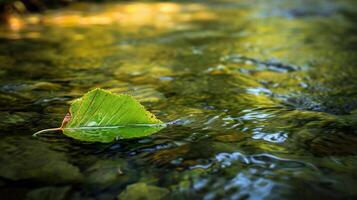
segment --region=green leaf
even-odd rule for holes
[[[160,130],[165,127],[164,123],[158,119],[151,113],[146,110],[142,105],[131,96],[123,94],[117,95],[102,89],[94,89],[72,103],[69,112],[64,119],[60,128],[56,129],[46,129],[49,130],[62,130],[64,134],[78,140],[92,142],[111,142],[115,140],[122,139],[148,136]],[[44,131],[41,131],[34,134],[36,135]]]

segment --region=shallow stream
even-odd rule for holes
[[[153,199],[355,199],[357,195],[357,4],[355,0],[302,0],[296,1],[272,0],[224,1],[169,1],[157,2],[81,3],[42,14],[13,18],[9,26],[0,29],[0,199],[97,199],[101,200],[124,199],[139,199],[143,194]],[[130,93],[162,121],[173,122],[168,127],[149,137],[131,140],[122,140],[106,144],[75,141],[59,133],[50,133],[38,138],[31,137],[33,133],[41,129],[59,127],[72,101],[97,86],[118,93]]]

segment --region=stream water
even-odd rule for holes
[[[91,3],[80,3],[42,14],[11,18],[9,26],[0,29],[0,199],[100,199],[139,199],[145,196],[150,199],[357,199],[357,193],[357,34],[357,3],[353,0],[301,0],[297,1],[271,0],[263,1],[224,0],[220,1],[199,1]],[[114,92],[131,94],[162,121],[174,123],[154,135],[139,139],[118,141],[106,144],[75,141],[57,132],[36,139],[31,135],[38,130],[59,126],[69,107],[71,101],[97,86]]]

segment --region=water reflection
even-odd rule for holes
[[[54,11],[46,15],[37,16],[37,15],[30,16],[24,19],[20,18],[12,17],[9,22],[11,30],[17,31],[22,29],[26,26],[30,26],[40,24],[71,27],[76,26],[108,25],[113,24],[126,28],[122,31],[138,31],[146,26],[154,27],[158,33],[162,29],[174,28],[178,30],[185,27],[180,27],[179,24],[194,20],[210,20],[216,18],[215,14],[209,11],[203,4],[191,3],[187,3],[183,4],[167,2],[161,3],[134,3],[125,3],[109,4],[99,7],[95,4],[77,4],[65,11],[58,12]]]
[[[280,158],[276,156],[268,154],[263,153],[265,154],[246,155],[242,153],[238,152],[233,152],[235,153],[220,153],[214,157],[218,163],[220,163],[221,168],[225,168],[230,166],[236,162],[240,162],[244,164],[251,165],[255,165],[263,167],[272,168],[286,169],[291,168],[298,168],[309,167],[316,170],[318,169],[313,165],[309,163],[306,163],[302,161]]]
[[[355,2],[316,0],[313,8],[308,1],[290,2],[271,0],[266,2],[248,1],[149,3],[76,4],[72,7],[22,19],[14,18],[10,29],[0,28],[0,117],[1,137],[0,144],[5,151],[0,154],[1,172],[0,193],[8,189],[18,192],[43,191],[51,192],[63,191],[78,199],[115,199],[121,193],[126,194],[135,187],[165,191],[170,190],[171,198],[204,199],[331,199],[347,199],[355,196],[356,175],[355,171],[357,146],[356,104],[355,31],[355,12],[350,9]],[[136,140],[125,140],[110,144],[87,144],[72,140],[56,133],[37,141],[29,136],[37,129],[59,126],[72,100],[94,87],[101,87],[115,92],[132,94],[169,126],[153,136]],[[56,175],[52,169],[40,169],[33,174],[27,173],[44,160],[40,152],[48,152],[44,157],[62,165],[57,167],[66,180],[62,188],[51,186],[56,183],[42,174]],[[77,178],[72,182],[68,170],[74,170]],[[23,142],[29,146],[16,145]],[[17,162],[26,164],[18,167]],[[68,193],[67,186],[73,188]]]
[[[235,199],[247,198],[248,199],[262,199],[267,198],[272,191],[273,187],[274,187],[274,183],[268,179],[263,178],[259,178],[256,180],[252,180],[243,173],[239,173],[236,177],[229,181],[227,185],[225,185],[224,190],[229,190],[238,186],[241,191],[248,191],[246,192],[242,192],[231,196],[230,198]]]
[[[269,133],[261,132],[261,128],[257,128],[253,130],[253,134],[252,138],[255,139],[262,139],[268,142],[275,143],[285,143],[283,142],[287,139],[288,135],[287,133],[281,132],[273,133]]]

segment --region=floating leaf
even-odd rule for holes
[[[72,103],[69,112],[64,119],[60,128],[54,129],[48,129],[35,133],[34,136],[46,131],[57,130],[62,130],[65,135],[82,141],[95,142],[110,142],[114,140],[147,136],[152,134],[162,129],[165,125],[163,122],[156,118],[153,114],[149,112],[137,101],[132,96],[123,94],[117,95],[102,89],[94,89]]]

